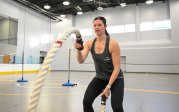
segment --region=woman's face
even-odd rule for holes
[[[104,24],[101,20],[95,20],[93,23],[93,27],[96,35],[101,35],[105,34],[105,30],[106,26]]]

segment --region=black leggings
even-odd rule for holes
[[[103,89],[105,88],[108,83],[108,81],[100,80],[102,79],[93,78],[93,79],[88,86],[84,96],[83,102],[83,106],[84,112],[94,112],[92,105],[96,97],[101,94]],[[124,82],[123,78],[119,78],[121,79],[116,79],[111,88],[111,103],[113,111],[114,112],[124,112],[123,109],[123,104],[124,88]]]

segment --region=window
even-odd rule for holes
[[[163,21],[158,21],[154,22],[154,30],[160,30],[167,29],[171,29],[171,21],[169,20],[165,20]]]
[[[121,25],[117,26],[111,26],[107,27],[107,31],[111,34],[120,33],[124,33],[124,25]]]
[[[135,32],[135,24],[125,24],[125,32]]]
[[[18,21],[15,19],[10,17],[8,18],[4,17],[0,15],[0,43],[12,45],[17,46],[17,37]]]
[[[92,29],[80,29],[80,32],[82,36],[92,36]]]
[[[164,20],[160,21],[148,22],[142,22],[140,25],[140,31],[145,31],[158,30],[171,29],[171,21],[169,20]]]
[[[148,31],[153,30],[153,22],[142,22],[140,25],[140,31]]]

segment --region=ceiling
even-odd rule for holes
[[[95,11],[100,6],[104,8],[120,6],[121,1],[126,2],[127,6],[129,4],[134,4],[138,5],[140,3],[144,3],[147,1],[145,0],[68,0],[71,3],[67,6],[63,5],[63,2],[67,0],[13,0],[27,6],[39,12],[44,14],[44,15],[48,16],[53,19],[57,19],[58,16],[62,14],[68,15],[66,14],[75,15],[76,15],[79,10],[80,12],[79,6],[81,9],[81,10],[83,13],[91,11]],[[51,6],[51,8],[47,10],[43,8],[45,4],[47,4]],[[154,0],[154,2],[160,1],[165,2],[168,0]]]

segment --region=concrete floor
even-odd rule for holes
[[[179,108],[179,74],[165,74],[143,73],[124,73],[125,81],[125,85],[124,104],[123,102],[125,112],[178,112]],[[73,83],[77,83],[78,85],[74,87],[66,87],[60,86],[64,83],[67,82],[68,72],[64,72],[57,71],[59,72],[50,72],[46,79],[39,103],[37,112],[83,112],[82,103],[84,93],[86,88],[88,84],[94,76],[96,72],[70,72],[70,79]],[[28,103],[36,76],[38,74],[25,74],[23,79],[26,79],[30,82],[26,83],[16,83],[17,80],[21,78],[21,75],[0,75],[0,112],[27,112]],[[100,96],[95,101],[93,106],[95,110],[95,112],[99,112],[100,106]],[[107,101],[107,105],[106,112],[112,112],[110,101],[110,96]]]

